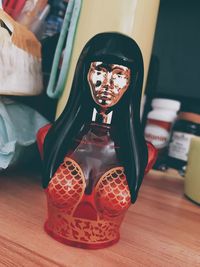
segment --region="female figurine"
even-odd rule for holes
[[[153,147],[145,142],[140,123],[140,101],[143,77],[143,62],[141,52],[135,41],[124,35],[117,33],[102,33],[93,37],[85,46],[78,61],[68,102],[61,115],[48,131],[48,126],[40,130],[38,137],[39,146],[43,153],[44,168],[43,185],[46,191],[48,206],[48,217],[44,228],[52,237],[66,244],[84,248],[103,248],[115,243],[119,240],[119,228],[128,207],[136,201],[139,189],[145,172],[151,167],[154,162],[156,152]],[[45,144],[42,150],[43,139]]]

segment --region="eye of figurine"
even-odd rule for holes
[[[102,62],[92,62],[89,69],[88,74],[88,80],[93,98],[95,102],[99,105],[104,108],[110,107],[116,104],[121,98],[128,88],[130,82],[130,78],[131,72],[129,68],[123,65],[115,64],[109,64]]]

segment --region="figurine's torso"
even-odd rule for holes
[[[118,149],[111,138],[109,132],[106,128],[101,128],[94,126],[82,136],[77,137],[74,144],[75,149],[67,153],[65,158],[52,178],[47,189],[47,194],[49,206],[49,216],[46,225],[47,232],[57,232],[58,238],[67,243],[71,242],[78,246],[78,244],[98,247],[109,245],[117,241],[119,237],[119,228],[125,212],[130,205],[130,195],[123,167],[118,161],[116,150]]]

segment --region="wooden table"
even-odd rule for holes
[[[34,174],[28,175],[14,174],[1,175],[0,180],[1,187],[0,191],[0,266],[18,267],[47,266],[51,267],[58,266],[95,267],[126,266],[163,267],[168,266],[179,267],[192,266],[190,267],[200,266],[200,207],[188,201],[183,195],[183,179],[152,171],[145,179],[137,203],[130,208],[121,229],[121,239],[119,243],[109,248],[98,250],[86,250],[70,247],[57,242],[46,234],[43,230],[43,225],[46,214],[46,204],[45,195],[42,190],[40,184],[40,179]]]

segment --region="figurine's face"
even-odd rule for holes
[[[128,88],[130,81],[130,69],[122,65],[112,64],[106,64],[102,62],[92,62],[89,69],[88,74],[88,80],[93,98],[96,103],[103,108],[107,108],[112,106],[116,104],[121,98]]]

